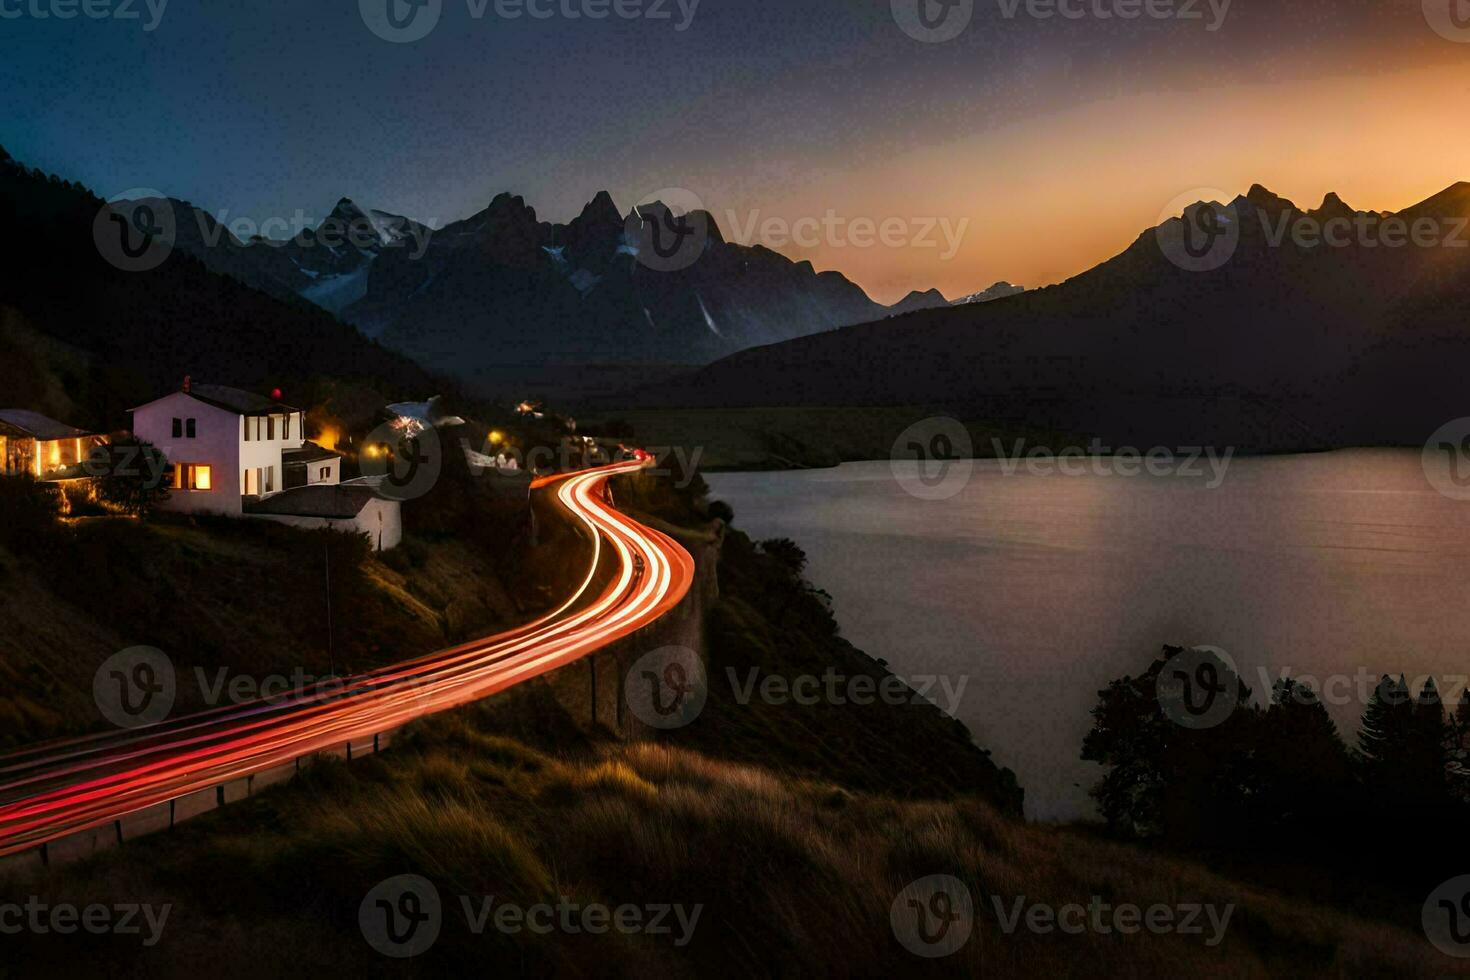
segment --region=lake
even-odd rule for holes
[[[710,475],[713,493],[733,505],[737,526],[756,538],[793,537],[810,555],[809,579],[830,593],[844,636],[903,676],[940,675],[963,688],[954,713],[1024,785],[1029,818],[1065,821],[1096,816],[1086,791],[1102,770],[1078,758],[1097,692],[1112,678],[1144,672],[1164,644],[1223,648],[1259,699],[1282,669],[1315,679],[1340,730],[1351,742],[1372,683],[1384,672],[1435,677],[1442,691],[1462,689],[1470,661],[1465,624],[1470,605],[1470,503],[1433,490],[1418,451],[1373,450],[1231,460],[1219,479],[1202,460],[1191,473],[1114,472],[1107,459],[1076,461],[1068,473],[993,460],[964,462],[969,475],[948,499],[920,499],[914,463],[860,462],[830,470]]]

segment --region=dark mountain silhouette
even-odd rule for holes
[[[708,363],[736,351],[898,313],[949,305],[939,291],[916,292],[891,308],[875,302],[838,272],[817,273],[809,262],[794,262],[767,248],[728,243],[707,211],[688,216],[700,228],[702,247],[676,269],[640,261],[642,221],[674,222],[669,208],[658,201],[624,215],[604,190],[567,224],[545,223],[522,198],[503,193],[477,214],[433,232],[401,216],[367,210],[344,198],[322,224],[285,240],[239,240],[206,213],[183,201],[168,201],[178,221],[178,247],[209,267],[284,300],[303,298],[326,309],[424,364],[493,387],[521,368]]]
[[[1134,444],[1190,445],[1205,442],[1254,450],[1359,444],[1419,444],[1443,422],[1470,414],[1461,377],[1470,359],[1470,184],[1462,183],[1398,214],[1354,211],[1333,194],[1310,213],[1258,186],[1227,204],[1201,202],[1158,228],[1146,231],[1123,253],[1062,284],[984,303],[920,312],[743,352],[675,381],[644,390],[637,400],[644,405],[711,406],[774,405],[936,405],[979,417],[1017,419]],[[1218,230],[1219,267],[1193,272],[1180,235],[1207,226]],[[1422,243],[1400,241],[1418,227]]]
[[[403,251],[384,253],[371,270],[367,296],[342,314],[388,344],[433,366],[461,373],[513,364],[602,364],[705,363],[739,350],[877,318],[890,312],[838,272],[817,273],[809,262],[794,262],[768,248],[727,243],[716,221],[705,211],[688,217],[704,232],[704,247],[686,268],[651,268],[640,261],[640,243],[633,233],[642,219],[663,221],[669,210],[657,202],[623,216],[607,192],[600,193],[566,225],[543,222],[522,198],[502,193],[481,213],[436,232],[422,261]],[[932,291],[932,305],[944,305],[943,297]]]
[[[178,385],[185,374],[257,390],[284,389],[292,402],[309,406],[330,387],[340,395],[351,390],[361,400],[379,394],[390,400],[437,390],[427,374],[413,362],[370,341],[357,330],[300,299],[285,302],[210,269],[178,247],[152,271],[124,271],[104,260],[94,239],[94,222],[105,203],[80,185],[22,167],[0,149],[0,221],[21,233],[7,237],[0,286],[0,385],[8,392],[0,401],[66,412],[71,423],[104,430],[128,424],[127,409]]]
[[[366,295],[370,267],[385,249],[401,248],[416,255],[432,234],[431,230],[402,216],[375,210],[364,210],[349,198],[342,198],[324,220],[313,227],[284,229],[290,237],[267,237],[255,235],[243,241],[209,213],[189,203],[173,199],[166,201],[177,226],[176,246],[204,263],[211,271],[230,276],[280,299],[291,301],[302,298],[335,314]],[[160,202],[146,201],[157,209]]]

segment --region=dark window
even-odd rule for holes
[[[267,432],[266,439],[272,442],[275,438],[275,416],[271,416],[267,418]]]
[[[182,420],[178,418],[172,418],[172,436],[175,438],[181,438],[183,434]]]
[[[187,438],[192,439],[196,438],[196,419],[192,418],[186,419],[186,434]]]
[[[288,414],[284,418],[283,427],[284,425],[283,438],[288,441],[291,439],[291,424],[292,416]]]
[[[330,479],[331,469],[328,465],[328,467],[322,467],[319,472],[319,478],[322,482]]]
[[[244,441],[252,441],[252,437],[251,428],[253,420],[246,416],[243,420]]]

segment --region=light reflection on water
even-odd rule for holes
[[[1234,460],[1218,489],[1207,489],[1213,477],[1005,474],[997,461],[979,461],[964,492],[946,501],[925,501],[906,494],[886,462],[852,464],[826,471],[710,475],[709,484],[736,509],[736,525],[757,538],[791,536],[808,551],[811,579],[830,593],[845,636],[901,674],[943,673],[970,677],[958,714],[1000,763],[1014,768],[1027,792],[1027,812],[1035,819],[1073,819],[1094,814],[1086,791],[1100,771],[1077,758],[1097,691],[1116,676],[1142,673],[1163,644],[1220,646],[1231,654],[1259,697],[1261,669],[1340,678],[1331,711],[1345,737],[1355,738],[1364,681],[1385,672],[1439,677],[1441,690],[1460,687],[1470,667],[1465,614],[1470,610],[1470,502],[1449,499],[1429,488],[1418,452],[1376,450]]]

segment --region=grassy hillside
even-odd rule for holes
[[[652,745],[590,745],[566,738],[507,737],[501,701],[430,719],[384,754],[350,764],[322,762],[293,784],[42,879],[13,881],[7,891],[44,894],[49,901],[173,904],[158,945],[144,948],[137,937],[7,937],[7,960],[39,973],[103,967],[112,976],[252,975],[331,973],[413,976],[482,970],[488,962],[519,975],[618,976],[762,975],[775,964],[791,975],[1107,976],[1423,975],[1450,967],[1418,937],[1231,883],[1190,864],[1056,830],[1022,825],[974,799],[907,803],[848,790],[829,781],[780,779],[760,767],[726,764],[692,752]],[[1002,923],[1022,895],[1027,906],[1091,902],[1234,905],[1221,937],[1208,925],[1200,935],[1007,933]],[[501,931],[491,923],[476,935],[460,902],[463,895],[477,911],[488,896],[498,905],[683,905],[691,930],[672,923],[671,934]],[[941,961],[919,960],[902,947],[890,922],[890,909],[906,884],[935,873],[963,880],[975,899],[974,934],[960,951]],[[371,888],[403,873],[432,881],[443,905],[442,931],[431,948],[413,960],[388,959],[365,942],[358,913]]]
[[[503,583],[490,556],[466,542],[409,539],[403,548],[380,558],[370,556],[363,542],[335,532],[306,532],[265,522],[224,521],[137,522],[104,519],[58,528],[44,543],[29,541],[0,546],[0,749],[107,726],[92,698],[93,675],[110,655],[137,644],[158,647],[172,658],[178,678],[177,713],[203,708],[206,687],[197,680],[200,670],[212,685],[220,672],[257,679],[300,670],[313,677],[363,670],[436,650],[467,637],[508,628],[531,615]]]

